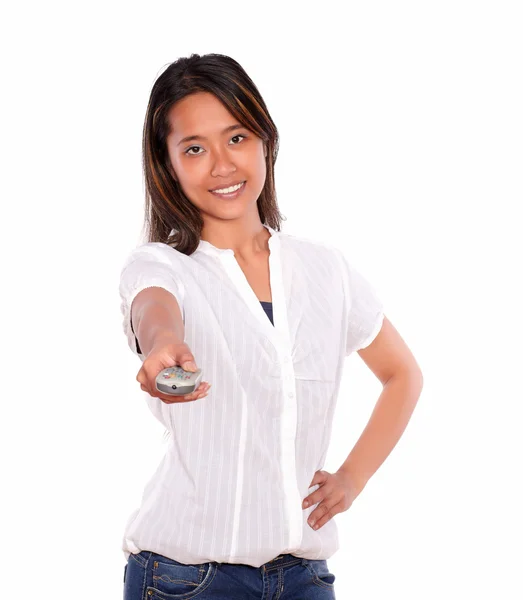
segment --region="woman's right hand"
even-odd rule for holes
[[[161,393],[156,388],[156,377],[165,368],[176,366],[181,366],[184,370],[191,371],[197,370],[197,368],[194,357],[190,349],[186,343],[174,342],[168,338],[161,338],[156,342],[143,362],[136,379],[140,384],[141,389],[144,391],[168,404],[193,401],[203,398],[206,396],[211,385],[207,382],[201,381],[197,389],[190,393],[182,396],[175,396]],[[192,366],[186,363],[193,363]]]

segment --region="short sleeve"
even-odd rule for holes
[[[384,317],[384,309],[383,304],[375,288],[363,274],[352,264],[346,258],[341,251],[337,250],[342,267],[343,288],[345,292],[345,309],[347,313],[347,327],[345,341],[345,355],[349,356],[353,352],[361,350],[369,346],[376,337],[381,329]]]
[[[171,252],[177,252],[164,244],[154,242],[142,245],[132,250],[126,259],[121,270],[119,288],[119,293],[121,302],[120,309],[123,319],[122,326],[130,348],[136,355],[141,356],[141,351],[131,325],[131,310],[132,302],[139,292],[148,287],[162,287],[174,295],[181,309],[182,317],[185,323],[184,302],[185,290],[174,262],[167,254],[167,250]]]

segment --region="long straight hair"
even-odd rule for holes
[[[144,124],[142,145],[145,186],[145,213],[144,224],[147,242],[160,242],[170,245],[186,255],[192,254],[197,248],[200,240],[203,221],[199,209],[187,198],[178,182],[172,176],[166,141],[170,131],[168,113],[175,103],[191,94],[204,91],[214,94],[243,126],[262,139],[267,148],[266,165],[266,180],[257,202],[260,220],[277,231],[281,231],[281,221],[287,219],[280,213],[277,203],[274,174],[274,169],[279,147],[279,134],[260,92],[240,64],[226,55],[212,53],[203,55],[192,54],[188,57],[183,57],[168,65],[153,85],[148,104]]]

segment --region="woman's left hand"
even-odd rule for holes
[[[355,483],[352,480],[350,474],[344,471],[338,471],[332,474],[324,470],[319,470],[315,474],[309,487],[319,483],[320,487],[311,494],[304,498],[302,505],[304,509],[316,503],[319,503],[309,516],[308,522],[311,527],[316,530],[321,527],[335,515],[348,509],[352,504],[358,494]]]

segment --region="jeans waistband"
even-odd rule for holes
[[[300,563],[304,560],[291,554],[284,554],[280,555],[264,564],[263,567],[266,571],[279,568],[291,566]]]

